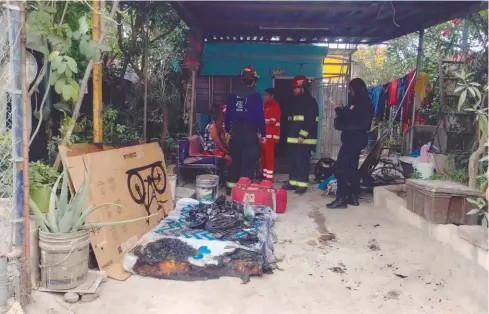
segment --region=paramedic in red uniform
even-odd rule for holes
[[[265,90],[264,99],[264,112],[266,127],[266,142],[262,144],[262,151],[261,162],[264,180],[265,179],[273,181],[275,152],[275,145],[280,141],[280,122],[281,112],[279,104],[276,101],[274,97],[274,88],[269,88]]]
[[[317,141],[318,105],[316,101],[311,95],[311,83],[305,76],[299,75],[294,78],[292,84],[294,96],[293,103],[291,107],[291,114],[288,118],[288,129],[287,140],[290,159],[289,172],[289,180],[282,186],[286,190],[294,190],[298,194],[302,194],[307,191],[309,180],[309,170],[311,154],[315,148]]]

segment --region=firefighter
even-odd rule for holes
[[[228,176],[226,184],[229,193],[240,177],[254,178],[255,170],[257,166],[260,155],[260,141],[266,144],[265,124],[263,104],[259,91],[255,88],[256,82],[259,78],[258,74],[251,66],[247,66],[241,72],[239,78],[243,85],[229,95],[226,108],[225,127],[229,130],[231,139],[229,145],[231,157],[233,161],[228,171]]]
[[[294,190],[298,194],[302,194],[307,191],[309,179],[309,169],[311,153],[315,148],[317,140],[318,104],[314,98],[310,94],[311,85],[308,79],[304,76],[300,75],[295,77],[292,84],[294,95],[293,105],[291,109],[291,114],[288,118],[288,130],[287,141],[289,149],[290,162],[289,169],[289,180],[284,184],[283,188],[287,190]]]
[[[280,124],[281,112],[279,104],[276,101],[274,97],[274,88],[269,88],[265,90],[264,99],[264,112],[266,127],[266,142],[262,146],[261,164],[264,179],[273,180],[275,152],[275,145],[280,141]]]

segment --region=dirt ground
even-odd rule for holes
[[[61,313],[185,313],[214,314],[273,314],[332,313],[345,314],[374,313],[378,314],[407,313],[419,314],[424,313],[482,314],[488,312],[488,291],[487,272],[430,237],[396,219],[388,213],[375,208],[365,199],[359,207],[343,210],[326,210],[325,205],[330,198],[322,196],[319,192],[313,191],[303,196],[290,195],[287,213],[278,217],[275,229],[278,236],[278,242],[275,247],[277,257],[281,260],[274,274],[252,279],[248,284],[241,284],[241,279],[227,278],[202,282],[182,282],[131,276],[125,283],[111,280],[101,285],[101,297],[90,303],[80,303],[70,306],[66,305],[60,296],[38,292],[34,292],[32,302],[27,308],[28,314]]]

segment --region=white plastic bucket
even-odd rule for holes
[[[41,285],[45,288],[55,290],[68,290],[76,287],[83,283],[86,279],[88,271],[88,266],[90,235],[88,230],[84,230],[79,232],[69,233],[50,233],[39,231],[39,245],[41,253]]]
[[[200,202],[208,204],[214,202],[217,198],[219,178],[217,175],[210,175],[206,174],[208,175],[203,175],[197,176],[196,181],[196,199]]]
[[[431,163],[415,163],[414,166],[415,169],[419,172],[422,179],[428,179],[433,175],[434,169],[434,165]]]

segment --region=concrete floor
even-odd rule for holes
[[[34,292],[32,302],[27,308],[27,313],[37,314],[52,313],[134,313],[269,314],[335,313],[342,314],[374,313],[378,314],[407,313],[419,314],[426,313],[482,314],[488,311],[488,291],[487,272],[478,266],[469,262],[447,247],[390,215],[377,209],[368,201],[363,201],[360,207],[343,210],[326,210],[325,203],[330,200],[315,190],[301,197],[290,195],[287,213],[279,216],[276,223],[278,242],[275,247],[280,269],[261,278],[252,278],[250,283],[242,284],[238,278],[226,278],[204,282],[180,282],[132,276],[125,282],[109,281],[101,286],[101,296],[97,301],[66,306],[63,302],[62,297],[46,293]],[[329,233],[335,234],[336,240],[331,240]]]

